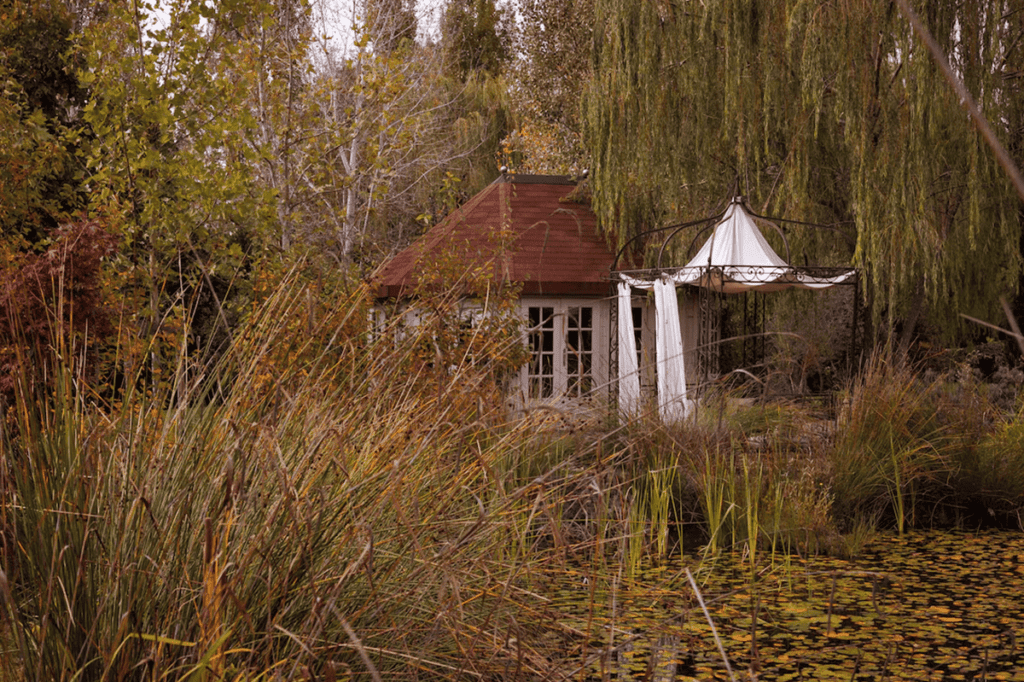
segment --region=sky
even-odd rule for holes
[[[313,20],[316,32],[315,39],[320,51],[318,57],[327,62],[347,58],[354,49],[355,34],[353,28],[358,20],[358,0],[309,0],[313,13]],[[444,5],[444,0],[416,0],[419,31],[418,37],[420,41],[436,40],[439,29],[441,13]],[[167,25],[169,13],[167,8],[170,3],[166,0],[154,0],[155,6],[150,13],[152,27],[162,27]]]

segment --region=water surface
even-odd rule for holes
[[[536,587],[551,600],[552,611],[572,614],[564,621],[570,657],[567,667],[575,679],[659,680],[670,679],[729,680],[730,676],[709,623],[685,574],[690,568],[736,679],[793,680],[930,680],[1024,680],[1024,534],[1017,532],[932,532],[879,536],[854,560],[761,553],[755,568],[738,552],[713,559],[679,558],[646,568],[637,576],[620,575],[611,561],[604,566],[567,564],[538,579]]]

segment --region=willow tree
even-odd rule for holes
[[[893,330],[902,323],[904,344],[923,313],[951,337],[961,330],[958,313],[994,316],[999,295],[1014,293],[1020,268],[1018,198],[954,93],[895,3],[884,0],[824,4],[793,0],[622,3],[615,0],[596,0],[592,84],[584,96],[585,138],[593,156],[594,204],[607,231],[622,245],[643,230],[674,219],[707,215],[738,189],[756,208],[851,230],[849,240],[819,235],[798,246],[822,263],[852,262],[865,268],[865,290],[875,316]],[[923,20],[1003,141],[1019,153],[1022,135],[1019,73],[1023,64],[1021,38],[1024,16],[1006,1],[916,2]]]

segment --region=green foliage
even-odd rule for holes
[[[373,44],[374,51],[379,54],[387,55],[399,50],[408,50],[415,41],[418,25],[415,10],[415,2],[411,0],[364,0],[366,18],[365,23]]]
[[[75,74],[76,58],[72,51],[73,13],[67,7],[52,3],[33,3],[20,0],[5,0],[0,4],[3,20],[0,24],[0,49],[5,67],[24,92],[30,110],[38,110],[51,122],[70,125],[74,119],[73,108],[83,104],[88,96]]]
[[[440,23],[440,42],[437,48],[449,98],[452,105],[450,123],[459,153],[457,158],[453,158],[449,169],[461,179],[464,197],[468,198],[494,180],[501,165],[510,166],[509,159],[502,157],[502,141],[510,130],[510,115],[509,86],[505,75],[512,52],[514,17],[511,8],[498,6],[493,0],[454,0],[445,4]]]
[[[72,48],[72,13],[60,5],[9,0],[0,4],[0,166],[0,233],[5,240],[21,240],[36,246],[55,228],[82,206],[84,193],[74,156],[84,131],[77,112],[87,99],[87,92],[75,74],[78,60]]]
[[[1001,420],[983,440],[974,447],[963,448],[954,484],[958,499],[971,514],[998,525],[1020,525],[1024,506],[1024,418],[1019,411],[1010,418]]]
[[[219,15],[204,3],[173,3],[166,28],[146,28],[146,6],[116,5],[82,32],[81,47],[86,64],[81,76],[96,93],[82,112],[95,137],[84,154],[91,190],[89,212],[104,218],[120,242],[116,258],[109,264],[125,310],[121,325],[146,328],[142,336],[151,336],[169,311],[192,308],[201,297],[213,299],[204,318],[195,320],[198,332],[208,340],[225,333],[245,303],[233,294],[246,292],[235,279],[251,257],[259,257],[277,236],[276,199],[271,189],[260,186],[252,170],[260,156],[241,142],[251,135],[255,122],[246,101],[247,86],[233,65],[247,62],[246,44],[210,20]]]
[[[496,178],[501,165],[513,167],[503,143],[511,124],[511,104],[509,100],[508,85],[504,76],[496,76],[486,73],[470,73],[464,82],[455,81],[450,86],[459,90],[455,99],[458,117],[454,121],[453,127],[461,149],[465,150],[465,158],[461,163],[453,164],[454,168],[460,172],[464,181],[462,186],[463,196],[467,199],[482,189]]]
[[[507,9],[496,5],[495,0],[450,0],[446,5],[441,21],[441,39],[446,55],[446,68],[455,80],[464,81],[472,74],[482,74],[494,77],[501,74],[509,58],[511,37],[510,25],[511,15]]]
[[[508,71],[510,97],[513,103],[513,129],[504,142],[511,149],[509,166],[520,172],[537,173],[576,174],[586,169],[588,164],[581,133],[580,97],[589,80],[593,19],[593,0],[522,0],[515,9],[520,17],[516,34],[514,57]]]
[[[1015,518],[1019,496],[1017,479],[1009,473],[1017,458],[1013,447],[1013,419],[1002,429],[995,429],[993,406],[986,397],[984,387],[962,374],[921,375],[875,358],[854,388],[846,420],[841,426],[833,455],[834,489],[839,519],[883,517],[901,527],[959,523],[1004,523]]]
[[[901,527],[907,514],[913,519],[915,509],[903,501],[916,490],[940,484],[951,471],[946,454],[948,442],[946,429],[937,410],[937,385],[921,384],[909,369],[875,358],[853,389],[853,398],[847,421],[841,430],[834,454],[834,488],[839,518],[853,519],[857,514],[876,515],[886,513],[888,518]]]
[[[60,200],[61,188],[53,188],[54,180],[58,182],[71,163],[68,151],[48,129],[46,120],[40,111],[26,112],[27,105],[14,81],[7,79],[0,64],[0,79],[6,80],[4,96],[0,101],[0,222],[5,240],[10,244],[15,240],[26,244],[39,242],[65,213]]]

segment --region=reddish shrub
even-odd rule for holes
[[[105,302],[101,278],[102,260],[113,252],[116,240],[95,221],[82,221],[66,225],[56,230],[49,246],[43,251],[14,250],[7,245],[0,246],[0,374],[0,393],[9,396],[13,388],[15,372],[25,369],[16,367],[19,350],[45,350],[56,345],[62,335],[63,341],[82,340],[87,333],[90,340],[104,337],[112,331],[109,309]]]

